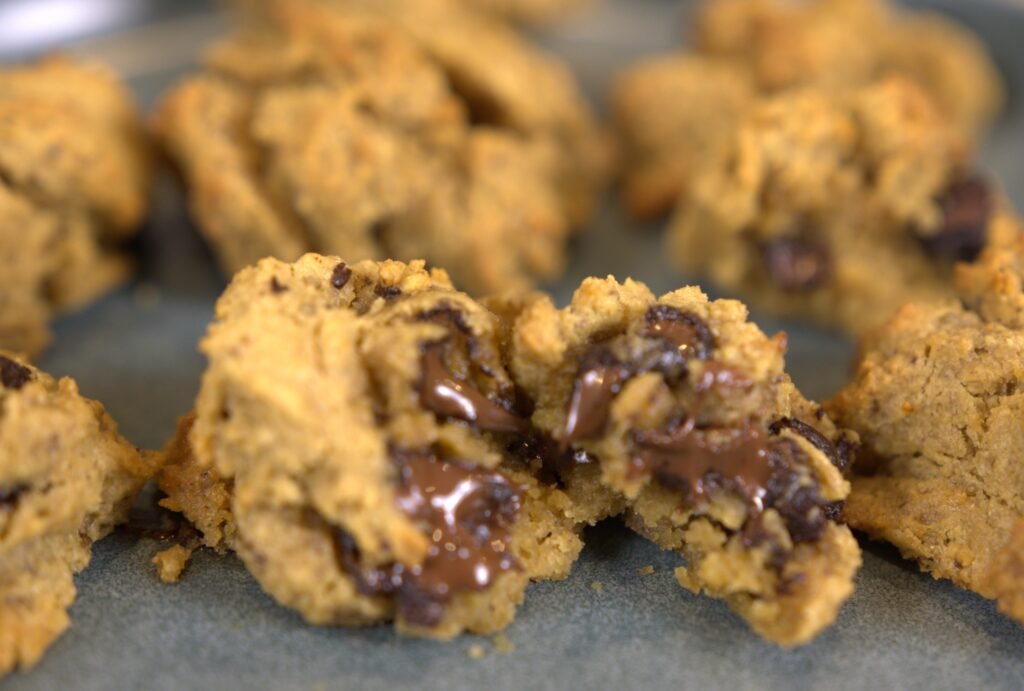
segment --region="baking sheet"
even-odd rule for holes
[[[586,551],[567,582],[533,584],[515,622],[506,632],[515,650],[499,654],[489,638],[466,636],[447,644],[396,637],[388,626],[357,630],[312,628],[264,594],[237,559],[199,552],[178,586],[160,585],[149,561],[162,545],[121,532],[96,545],[93,562],[78,579],[79,596],[71,611],[73,626],[35,670],[0,681],[0,689],[237,688],[312,689],[472,688],[509,689],[580,688],[830,688],[1024,688],[1024,628],[999,615],[990,602],[922,574],[886,546],[868,544],[856,591],[834,626],[809,646],[787,653],[761,641],[721,603],[679,589],[671,573],[678,558],[654,547],[612,522],[589,531]],[[186,216],[184,202],[166,179],[159,186],[155,212],[140,241],[141,270],[138,280],[83,312],[57,321],[54,344],[40,364],[53,373],[75,376],[85,394],[104,402],[130,440],[143,447],[159,447],[172,434],[175,418],[190,407],[204,363],[196,348],[224,282]],[[675,46],[686,7],[651,0],[606,0],[575,23],[544,33],[539,39],[572,61],[588,91],[599,99],[613,73],[637,57]],[[142,101],[149,103],[184,66],[177,64],[224,24],[205,2],[191,0],[153,14],[160,20],[114,38],[92,36],[71,49],[108,59],[129,73]],[[985,150],[985,166],[1001,175],[1012,198],[1024,205],[1024,117],[1019,96],[1024,92],[1024,13],[977,0],[914,2],[942,6],[975,26],[991,44],[1014,89],[1010,111]],[[583,276],[610,274],[644,280],[656,291],[668,291],[688,282],[664,263],[658,226],[636,227],[610,202],[580,242],[565,280],[550,287],[563,303]],[[853,346],[838,334],[754,316],[767,332],[784,328],[790,335],[789,369],[809,397],[826,398],[843,384]],[[174,58],[158,64],[141,60],[155,45]],[[487,653],[481,660],[467,656],[472,645],[483,645]],[[636,573],[644,566],[654,566],[651,576]]]

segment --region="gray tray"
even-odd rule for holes
[[[834,626],[809,646],[788,653],[761,642],[721,603],[682,591],[671,576],[677,560],[611,522],[589,532],[587,549],[567,582],[534,584],[508,633],[515,651],[499,654],[487,638],[464,637],[448,644],[397,638],[387,626],[354,631],[311,628],[265,595],[236,558],[199,553],[178,586],[161,586],[149,561],[162,545],[121,532],[97,545],[91,566],[78,578],[79,596],[72,609],[73,626],[35,670],[0,681],[1,689],[356,688],[411,687],[517,689],[564,688],[1024,688],[1024,628],[1000,616],[990,602],[922,574],[885,546],[868,544],[857,590]],[[190,407],[204,363],[195,348],[224,282],[188,220],[179,193],[166,181],[158,191],[155,213],[140,242],[141,272],[138,281],[85,311],[57,322],[55,344],[40,364],[54,373],[75,376],[84,393],[105,403],[132,442],[158,448],[172,432],[175,418]],[[589,92],[599,100],[612,74],[634,58],[674,46],[685,7],[652,0],[607,0],[578,22],[539,37],[573,63]],[[203,1],[151,3],[156,22],[114,37],[92,37],[71,49],[109,59],[130,75],[143,101],[150,102],[185,66],[181,63],[224,23]],[[1012,197],[1024,204],[1024,115],[1019,98],[1024,91],[1024,13],[986,2],[946,0],[940,4],[978,29],[992,46],[1014,89],[1010,112],[985,151],[985,164],[1003,177]],[[610,202],[577,250],[566,280],[550,287],[563,302],[582,276],[610,274],[640,278],[661,292],[688,282],[664,264],[657,227],[636,228]],[[841,336],[790,323],[758,319],[766,331],[784,329],[790,333],[790,371],[809,396],[825,399],[843,383],[853,346]],[[488,654],[477,661],[466,654],[473,644],[483,644]],[[638,568],[654,566],[654,574],[640,577]]]

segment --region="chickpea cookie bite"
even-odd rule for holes
[[[49,341],[48,321],[54,314],[84,306],[127,277],[131,264],[118,246],[135,234],[148,205],[149,175],[148,159],[134,103],[114,74],[102,65],[54,56],[33,63],[0,67],[0,348],[37,355]]]
[[[858,431],[865,446],[853,470],[852,491],[843,514],[851,526],[876,539],[888,541],[927,572],[997,601],[1002,612],[1024,623],[1024,472],[1019,461],[1024,450],[1024,394],[1020,386],[1024,373],[1024,239],[986,250],[976,263],[958,268],[957,283],[961,299],[904,306],[886,325],[865,339],[852,381],[827,406],[837,421]]]
[[[857,437],[836,428],[818,406],[803,398],[784,371],[785,336],[767,337],[747,319],[746,307],[733,300],[710,301],[696,288],[684,288],[657,299],[642,283],[585,279],[567,308],[560,310],[542,296],[523,306],[513,328],[512,373],[534,403],[533,424],[572,454],[558,470],[564,482],[579,493],[612,491],[625,503],[627,524],[664,548],[677,551],[686,563],[675,571],[682,586],[724,600],[762,636],[785,647],[805,643],[834,621],[841,605],[853,591],[853,578],[860,564],[860,551],[848,528],[835,521],[850,487],[844,477]]]
[[[425,271],[422,262],[369,261],[348,265],[338,259],[309,254],[294,264],[268,259],[239,273],[217,305],[216,318],[201,346],[209,361],[193,417],[184,419],[158,482],[166,495],[165,506],[182,512],[202,533],[207,546],[235,551],[269,594],[316,625],[362,625],[394,620],[401,633],[448,639],[464,631],[497,632],[511,621],[529,580],[565,578],[582,547],[575,505],[518,451],[529,434],[529,422],[516,411],[516,390],[503,364],[498,317],[454,288],[442,270]],[[172,578],[178,574],[180,551],[159,564]]]
[[[128,509],[145,482],[156,472],[155,459],[143,456],[118,434],[117,427],[100,404],[81,396],[73,379],[55,380],[11,354],[0,352],[0,677],[16,669],[28,669],[37,663],[45,651],[70,625],[68,612],[76,593],[73,576],[89,563],[92,545],[127,517]]]
[[[421,258],[450,269],[460,285],[477,294],[526,286],[561,275],[570,233],[589,215],[608,171],[607,143],[565,66],[538,51],[502,22],[441,3],[420,3],[404,0],[321,2],[314,0],[274,0],[261,5],[263,21],[245,24],[212,49],[201,72],[185,79],[166,96],[153,121],[156,132],[184,174],[193,213],[229,273],[269,255],[291,262],[309,250],[355,258]]]
[[[953,264],[974,258],[987,245],[996,245],[1017,234],[1020,225],[993,181],[975,168],[966,146],[921,90],[904,79],[892,78],[839,96],[815,89],[798,90],[763,101],[754,107],[735,135],[728,155],[702,178],[674,216],[668,235],[669,252],[680,268],[704,275],[721,288],[746,299],[764,311],[813,321],[857,334],[883,323],[901,304],[951,296]]]

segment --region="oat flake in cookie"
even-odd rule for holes
[[[268,593],[315,624],[356,625],[395,620],[400,632],[446,639],[463,631],[493,632],[510,623],[529,580],[566,577],[582,546],[576,508],[565,493],[539,478],[539,469],[518,452],[529,431],[499,349],[501,327],[495,314],[452,288],[444,271],[425,271],[422,262],[365,262],[348,265],[338,259],[309,254],[293,265],[269,259],[239,273],[217,304],[216,318],[201,346],[209,360],[193,418],[184,420],[177,439],[167,448],[167,465],[159,480],[168,507],[183,512],[202,533],[209,547],[235,550]]]
[[[534,402],[533,423],[561,448],[571,452],[568,460],[554,466],[569,495],[582,502],[611,493],[625,504],[627,524],[665,548],[678,551],[685,563],[675,572],[683,587],[723,599],[764,638],[786,646],[805,643],[830,624],[853,589],[853,578],[860,564],[860,551],[849,530],[835,521],[850,487],[843,476],[855,444],[856,436],[839,431],[819,408],[801,396],[784,371],[785,335],[769,338],[747,320],[746,308],[736,301],[709,301],[697,288],[685,288],[658,298],[640,283],[610,279],[584,281],[568,307],[559,311],[545,296],[524,300],[513,331],[513,375]]]
[[[101,65],[55,57],[24,65],[0,66],[0,347],[35,356],[50,341],[48,323],[53,314],[75,309],[97,298],[127,276],[131,265],[119,247],[136,232],[148,202],[149,171],[142,134],[133,102],[114,74]]]
[[[116,426],[99,403],[82,397],[71,379],[56,380],[7,353],[0,352],[0,677],[18,668],[26,669],[36,664],[45,651],[70,625],[68,610],[75,597],[74,574],[89,564],[91,545],[124,519],[136,494],[157,469],[151,459],[145,458],[118,434]]]
[[[852,382],[827,406],[836,419],[859,432],[865,446],[854,468],[853,488],[843,515],[854,528],[895,545],[905,557],[916,560],[923,570],[997,601],[1002,612],[1024,622],[1024,398],[1024,239],[987,250],[977,263],[959,268],[956,281],[962,299],[908,305],[864,342]]]
[[[194,216],[228,272],[232,273],[268,255],[292,262],[308,250],[358,259],[421,258],[450,270],[460,287],[481,294],[556,278],[563,270],[567,242],[573,230],[589,216],[608,171],[608,146],[567,68],[500,21],[444,2],[274,0],[262,4],[263,21],[236,30],[209,52],[202,71],[181,81],[165,98],[155,117],[155,130],[184,175]]]
[[[755,105],[735,135],[727,156],[705,174],[678,208],[669,231],[669,252],[681,268],[700,274],[765,311],[835,326],[857,335],[883,322],[902,304],[951,296],[954,263],[975,258],[984,247],[1003,243],[1018,232],[1018,223],[995,180],[976,167],[961,139],[920,89],[910,82],[895,77],[839,95],[818,89],[795,90]]]

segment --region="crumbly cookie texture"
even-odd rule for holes
[[[74,575],[89,563],[91,544],[105,535],[126,516],[133,499],[155,470],[154,460],[145,458],[118,434],[116,425],[100,404],[82,397],[72,379],[55,380],[9,353],[0,353],[0,675],[34,666],[49,645],[67,629],[70,623],[67,611],[75,597]]]
[[[705,275],[724,289],[744,297],[766,311],[816,321],[857,334],[882,323],[903,303],[952,296],[952,269],[956,261],[973,260],[985,245],[997,245],[1019,233],[1018,223],[994,184],[975,171],[962,140],[936,111],[922,91],[903,79],[893,78],[839,96],[817,89],[799,90],[764,101],[753,109],[737,133],[726,157],[704,175],[676,213],[668,236],[669,252],[682,269]]]
[[[203,534],[208,546],[236,551],[267,592],[317,625],[358,625],[393,620],[403,633],[447,639],[463,631],[493,633],[509,623],[530,579],[565,578],[582,547],[576,507],[565,493],[542,479],[531,450],[528,421],[516,411],[516,390],[503,364],[498,317],[453,287],[444,271],[426,271],[422,262],[364,262],[348,265],[338,259],[309,254],[293,265],[269,258],[240,273],[217,304],[216,319],[201,346],[209,360],[193,418],[184,419],[159,480],[168,507],[183,512]],[[180,554],[161,558],[160,569],[173,579]]]
[[[127,92],[109,70],[98,65],[53,56],[33,64],[0,68],[0,347],[35,355],[49,342],[48,320],[55,312],[72,309],[90,301],[126,277],[130,265],[116,247],[136,230],[147,205],[149,177],[146,156],[135,109]]]
[[[534,403],[533,423],[567,453],[553,468],[573,495],[611,493],[626,505],[627,524],[665,548],[678,551],[686,563],[675,572],[683,587],[723,599],[764,638],[786,646],[805,643],[830,624],[853,589],[853,577],[860,564],[860,550],[848,529],[834,520],[850,487],[842,475],[856,442],[855,436],[838,430],[817,406],[803,398],[784,371],[785,335],[769,338],[747,320],[747,309],[737,301],[709,301],[697,288],[684,288],[657,299],[643,284],[609,278],[584,280],[568,307],[560,311],[544,296],[522,304],[512,338],[512,372]]]
[[[958,269],[957,282],[964,302],[952,300],[903,307],[886,325],[864,341],[854,378],[827,407],[839,422],[860,432],[864,446],[844,515],[852,527],[893,544],[928,572],[998,601],[1002,611],[1024,622],[1024,469],[1018,461],[1024,451],[1024,434],[1020,422],[1024,413],[1024,299],[1021,258],[1024,254],[1024,240],[1003,247],[989,248],[976,264]]]
[[[442,4],[395,0],[360,0],[345,3],[310,0],[275,0],[263,4],[264,21],[239,30],[212,49],[203,72],[186,79],[166,97],[155,118],[155,129],[185,174],[195,217],[230,273],[269,255],[291,262],[309,250],[355,258],[420,258],[451,269],[460,287],[482,293],[524,286],[560,275],[571,230],[588,216],[608,170],[608,146],[565,66],[536,50],[503,22]]]
[[[895,74],[916,83],[937,105],[939,111],[970,139],[980,136],[1001,109],[1004,98],[1000,75],[978,39],[954,22],[929,13],[896,11],[878,0],[706,0],[695,19],[694,53],[681,52],[642,61],[619,77],[611,98],[624,158],[623,191],[626,204],[638,218],[661,217],[680,199],[686,200],[695,179],[723,164],[729,140],[756,100],[799,87],[841,93]]]

